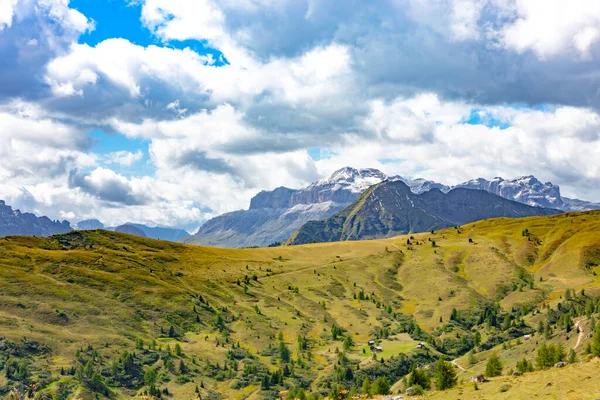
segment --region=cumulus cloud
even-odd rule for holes
[[[600,149],[598,133],[600,128],[600,116],[593,110],[561,106],[545,110],[536,110],[502,106],[486,107],[476,104],[448,102],[441,101],[434,95],[430,94],[408,99],[398,99],[387,104],[379,103],[373,110],[373,115],[367,118],[367,123],[373,119],[385,120],[385,115],[393,115],[399,126],[409,126],[410,138],[401,141],[395,140],[386,130],[366,124],[374,130],[376,137],[367,140],[357,135],[349,135],[343,145],[331,147],[332,156],[317,162],[317,167],[321,173],[346,165],[357,165],[356,159],[361,167],[377,166],[388,173],[412,177],[424,177],[448,184],[456,184],[479,176],[490,178],[497,176],[510,177],[534,174],[540,179],[561,185],[569,195],[576,193],[585,198],[595,199],[598,195],[593,187],[600,183],[600,165],[592,155]],[[475,124],[465,122],[473,112],[478,112],[483,123]],[[429,141],[413,140],[421,136],[429,136]]]
[[[114,203],[119,203],[127,205],[143,205],[149,201],[151,191],[148,183],[149,179],[135,179],[129,180],[109,169],[103,168],[97,168],[92,171],[87,173],[81,172],[76,169],[70,171],[68,180],[70,189],[78,189],[99,199]]]
[[[14,8],[18,0],[2,0],[0,3],[0,30],[11,26],[14,13]]]
[[[107,154],[106,157],[109,163],[113,164],[117,164],[121,166],[130,166],[139,161],[143,158],[143,153],[139,150],[134,153],[126,151],[118,151]]]
[[[514,15],[514,20],[503,26],[500,30],[502,44],[508,48],[518,52],[529,50],[533,51],[537,56],[544,59],[565,52],[577,51],[582,55],[589,55],[590,48],[599,39],[598,32],[598,27],[600,23],[600,3],[586,0],[576,0],[567,2],[559,0],[514,0],[505,5]]]
[[[0,196],[28,209],[56,217],[99,218],[109,225],[130,221],[190,227],[215,214],[243,208],[257,191],[281,186],[300,187],[342,166],[379,167],[390,174],[421,175],[450,184],[480,176],[535,174],[564,186],[566,192],[593,199],[599,197],[600,169],[597,161],[600,99],[597,75],[600,8],[595,2],[547,0],[388,0],[355,5],[341,1],[315,0],[142,0],[139,23],[151,31],[155,44],[141,47],[124,38],[110,38],[90,46],[79,35],[94,28],[93,16],[85,16],[71,7],[67,0],[0,0],[0,145]],[[89,131],[103,130],[125,141],[148,143],[148,155],[130,147],[114,148],[104,154],[95,154]],[[200,41],[212,51],[205,55],[181,46],[182,41]],[[139,176],[125,176],[111,170],[135,165]],[[315,162],[308,154],[308,149],[321,149],[321,159]],[[467,123],[475,114],[480,124]]]

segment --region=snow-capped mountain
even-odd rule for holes
[[[262,191],[252,198],[249,209],[232,212],[214,218],[206,222],[197,233],[183,240],[188,243],[225,247],[241,247],[264,246],[286,239],[306,222],[328,218],[351,204],[363,192],[368,188],[383,181],[403,181],[413,194],[423,194],[435,188],[446,194],[454,188],[462,188],[486,191],[504,198],[532,206],[570,211],[583,211],[593,209],[600,209],[600,205],[583,201],[561,197],[559,187],[550,183],[543,183],[532,176],[519,177],[514,179],[495,178],[491,180],[479,178],[454,186],[450,186],[421,178],[412,180],[399,176],[389,176],[376,169],[358,169],[346,167],[334,172],[328,177],[316,181],[305,188],[293,189],[282,187],[269,191]]]
[[[373,185],[383,181],[389,179],[384,173],[376,169],[371,168],[365,169],[356,169],[349,167],[345,167],[336,171],[331,176],[319,180],[311,184],[306,189],[302,189],[299,191],[312,191],[316,189],[322,191],[326,190],[329,191],[347,190],[353,193],[361,193],[368,188]]]
[[[462,188],[455,188],[444,194],[440,189],[434,189],[417,195],[401,180],[383,182],[366,190],[360,199],[332,217],[319,221],[310,221],[292,235],[286,244],[300,244],[346,240],[374,239],[416,232],[423,232],[461,225],[483,219],[503,217],[515,218],[530,216],[553,215],[562,212],[556,209],[534,207],[504,198],[483,190],[473,190]]]
[[[411,192],[417,194],[421,194],[425,192],[429,191],[433,189],[439,189],[443,192],[447,192],[451,190],[451,187],[443,184],[421,178],[418,178],[413,180],[407,179],[397,175],[398,176],[392,176],[387,180],[394,181],[399,180],[403,182],[410,188]]]
[[[563,198],[560,193],[560,187],[549,182],[543,183],[533,176],[524,176],[506,180],[500,177],[496,177],[492,180],[488,180],[481,178],[471,180],[455,186],[469,189],[484,190],[508,199],[533,206],[558,209],[565,211],[584,211],[594,209],[600,209],[600,204],[593,203],[575,199]]]
[[[187,243],[191,243],[224,247],[241,247],[264,246],[287,239],[290,235],[308,221],[324,219],[338,212],[353,202],[366,188],[390,178],[377,169],[358,169],[346,167],[336,171],[328,177],[321,179],[302,189],[291,189],[282,187],[269,191],[262,191],[252,198],[249,209],[232,212],[214,218],[206,222],[197,233],[184,240]]]

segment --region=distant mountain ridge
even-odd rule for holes
[[[134,227],[138,229],[143,232],[146,237],[156,239],[171,241],[177,242],[191,235],[188,232],[182,229],[165,227],[155,226],[157,227],[152,227],[142,224],[128,223],[124,225],[129,225]]]
[[[123,233],[127,234],[146,238],[147,236],[143,230],[131,224],[124,224],[114,228],[115,233],[116,232]]]
[[[222,247],[243,247],[264,246],[285,240],[305,223],[312,220],[322,220],[334,215],[356,200],[361,193],[371,186],[384,181],[401,181],[409,187],[412,193],[421,194],[434,189],[447,193],[456,188],[461,188],[486,191],[508,199],[532,206],[551,208],[566,211],[583,211],[600,208],[600,204],[561,197],[559,187],[550,183],[542,183],[533,176],[521,177],[507,180],[500,178],[489,180],[481,178],[465,182],[454,187],[421,178],[412,180],[397,176],[389,176],[376,169],[358,169],[346,167],[336,171],[326,178],[321,179],[302,189],[293,189],[282,187],[269,191],[262,191],[252,198],[249,209],[231,212],[213,218],[200,227],[199,231],[183,241],[189,243]]]
[[[182,229],[165,227],[151,227],[144,224],[128,223],[114,227],[106,227],[103,223],[96,219],[91,219],[87,220],[81,221],[74,226],[78,230],[89,230],[102,229],[111,230],[123,233],[133,234],[138,236],[171,241],[175,242],[180,241],[190,235],[188,232]]]
[[[9,236],[48,236],[65,233],[73,230],[68,221],[53,221],[44,216],[38,217],[31,213],[23,213],[19,210],[14,210],[2,200],[0,200],[0,237]]]
[[[307,223],[290,237],[286,244],[294,245],[318,242],[327,242],[345,240],[375,239],[416,232],[434,230],[465,224],[483,219],[502,217],[518,217],[552,215],[562,212],[557,209],[534,207],[500,197],[487,191],[462,188],[455,188],[446,193],[437,188],[416,195],[404,182],[398,180],[383,182],[368,189],[352,204],[337,214],[322,221],[312,221]]]
[[[262,191],[252,198],[249,209],[231,212],[211,219],[201,226],[198,232],[183,241],[189,243],[222,247],[243,247],[266,246],[286,239],[306,222],[313,220],[320,220],[335,214],[350,204],[365,190],[371,186],[387,179],[386,175],[375,169],[358,169],[347,167],[336,171],[330,176],[317,181],[305,188],[293,189],[282,187],[269,191]]]
[[[77,230],[89,230],[104,229],[105,227],[103,223],[96,219],[87,219],[89,220],[84,220],[79,222],[75,224],[74,228]]]

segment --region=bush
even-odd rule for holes
[[[417,385],[415,385],[407,389],[407,395],[414,396],[420,396],[424,394],[424,390],[421,386]]]

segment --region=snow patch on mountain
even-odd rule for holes
[[[357,169],[349,167],[345,167],[338,170],[328,177],[317,181],[305,188],[300,190],[310,191],[319,188],[326,188],[332,191],[343,190],[347,190],[353,193],[361,193],[371,186],[388,179],[388,177],[382,172],[376,169],[371,168],[365,169]]]

